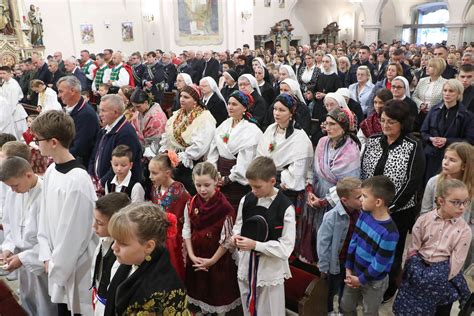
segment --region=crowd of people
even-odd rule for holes
[[[0,198],[4,239],[2,247],[5,274],[20,279],[21,306],[31,315],[128,315],[151,314],[175,315],[206,314],[285,315],[285,280],[291,277],[290,264],[328,280],[327,313],[353,315],[361,302],[365,314],[377,314],[381,304],[393,300],[394,315],[449,315],[453,303],[459,300],[461,309],[472,296],[462,272],[473,262],[472,246],[474,179],[474,45],[456,46],[373,43],[367,46],[355,41],[351,43],[317,43],[298,47],[250,50],[247,44],[233,52],[185,51],[178,55],[160,50],[127,55],[110,49],[94,54],[82,49],[79,59],[56,53],[46,59],[35,53],[15,67],[0,66],[0,151]],[[412,235],[403,269],[403,256],[408,233]],[[338,309],[333,305],[338,295]]]

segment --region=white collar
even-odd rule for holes
[[[111,125],[106,125],[105,127],[106,133],[109,133],[118,123],[120,121],[124,115],[123,114],[115,120]]]
[[[213,92],[207,97],[203,97],[203,104],[204,102],[206,106],[207,104],[210,99],[214,94],[214,92]]]
[[[127,175],[121,183],[118,183],[117,175],[116,177],[115,175],[111,182],[111,184],[115,184],[117,187],[128,186],[130,182],[132,174],[130,170],[129,170]]]

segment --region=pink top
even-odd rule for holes
[[[438,210],[434,210],[420,216],[413,227],[412,242],[408,250],[408,256],[412,256],[418,253],[426,262],[433,263],[448,260],[450,260],[450,272],[449,279],[451,279],[459,273],[463,265],[467,255],[472,237],[472,233],[469,226],[462,217],[448,220],[442,219],[438,214]]]
[[[135,111],[131,120],[132,125],[133,125],[137,133],[139,139],[142,145],[146,146],[150,145],[153,141],[159,142],[161,135],[165,132],[165,128],[167,121],[166,115],[163,111],[158,103],[155,103],[144,115],[138,111]]]

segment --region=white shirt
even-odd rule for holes
[[[119,75],[117,80],[112,82],[112,86],[119,87],[121,87],[129,84],[130,76],[126,69],[125,70],[124,66],[122,62],[121,64],[113,68],[106,69],[104,73],[104,82],[108,82],[110,79],[111,74],[113,69],[115,69],[119,67],[122,67],[119,72]]]
[[[142,185],[138,182],[133,186],[131,193],[131,201],[134,202],[144,202],[145,200],[145,192]],[[122,192],[123,187],[128,187],[129,184],[132,176],[132,172],[129,170],[127,175],[124,180],[120,183],[119,184],[117,176],[116,176],[112,179],[111,184],[115,184],[115,192]],[[105,192],[106,194],[111,193],[108,190],[107,186],[105,186]]]

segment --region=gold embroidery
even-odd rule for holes
[[[180,109],[176,118],[173,124],[173,135],[176,141],[183,147],[187,147],[188,145],[182,137],[182,135],[192,123],[205,109],[199,106],[197,106],[191,110],[191,111],[187,116],[184,110]]]

